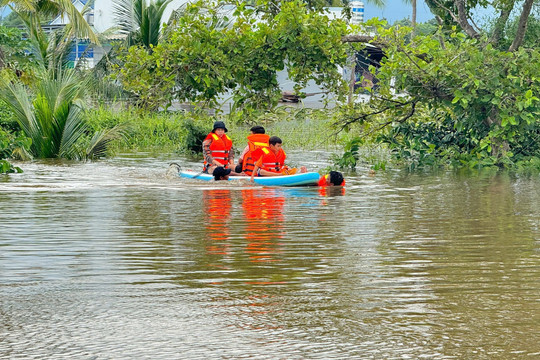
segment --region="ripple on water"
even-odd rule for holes
[[[203,183],[166,176],[167,160],[126,156],[101,162],[56,164],[24,163],[25,173],[0,180],[0,357],[12,359],[44,358],[65,359],[96,359],[169,358],[344,359],[418,358],[453,359],[533,358],[539,354],[540,312],[539,185],[536,179],[479,178],[455,176],[451,174],[425,175],[381,173],[371,177],[361,173],[348,176],[346,192],[266,188],[234,183]],[[321,159],[313,159],[312,167],[323,165]],[[182,159],[182,166],[200,166]]]

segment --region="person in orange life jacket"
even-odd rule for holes
[[[334,171],[330,171],[330,173],[326,175],[320,177],[318,184],[318,186],[324,187],[325,186],[345,186],[345,181],[342,174],[340,172]]]
[[[215,181],[224,180],[228,180],[231,172],[231,169],[227,169],[221,166],[218,166],[217,168],[216,166],[213,172],[214,178]]]
[[[226,168],[234,164],[234,154],[232,141],[225,133],[228,131],[223,121],[216,121],[213,126],[213,130],[206,137],[202,144],[204,159],[203,172],[212,174],[215,168],[219,166]]]
[[[254,168],[255,162],[253,158],[252,153],[257,149],[263,147],[269,148],[269,135],[265,134],[265,130],[263,126],[257,125],[250,128],[250,135],[247,136],[248,141],[248,145],[244,149],[239,159],[235,169],[235,173],[243,173],[248,176],[250,176]]]
[[[255,150],[252,154],[252,156],[256,161],[251,177],[252,182],[255,175],[260,176],[280,176],[292,174],[296,172],[296,169],[290,169],[284,165],[286,155],[282,148],[282,140],[276,136],[272,136],[269,140],[269,147],[265,148],[263,147]],[[308,170],[303,166],[300,172],[305,172]]]

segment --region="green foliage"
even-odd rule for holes
[[[458,14],[456,0],[425,0],[426,5],[429,7],[431,12],[435,15],[440,17],[446,27],[450,27],[455,25],[455,18],[450,14]],[[466,15],[471,14],[471,11],[476,8],[487,8],[490,3],[486,0],[470,0],[466,1],[463,1],[463,4]],[[503,3],[508,0],[506,0],[495,2],[496,3]]]
[[[428,35],[432,35],[436,33],[439,27],[438,23],[434,18],[428,21],[423,23],[417,23],[414,31],[415,35],[421,35],[425,36]],[[392,26],[399,26],[412,27],[412,23],[409,17],[401,20],[395,21]]]
[[[22,72],[27,71],[32,68],[32,56],[28,52],[30,48],[30,44],[29,41],[24,39],[22,31],[16,28],[7,27],[0,25],[0,69],[5,68],[10,70],[16,74],[13,75],[22,76]]]
[[[345,142],[342,155],[332,154],[331,158],[334,166],[342,170],[350,169],[354,170],[361,164],[369,167],[373,170],[386,170],[386,167],[389,162],[388,149],[382,147],[377,144],[367,143],[364,138],[359,137],[355,137]]]
[[[363,143],[363,141],[360,137],[356,137],[347,143],[344,148],[344,152],[342,156],[338,156],[334,155],[332,159],[335,165],[342,169],[347,168],[355,169],[359,160],[359,153],[360,147]]]
[[[13,172],[21,173],[22,171],[22,169],[18,167],[13,166],[11,163],[4,159],[0,159],[0,174],[15,173]]]
[[[12,110],[25,134],[32,139],[31,152],[33,156],[41,158],[62,157],[71,158],[75,157],[72,146],[85,131],[80,104],[79,104],[85,84],[77,77],[73,71],[63,73],[58,79],[51,79],[51,72],[43,73],[43,78],[30,93],[26,87],[19,83],[11,84],[4,84],[5,93],[0,94],[1,98],[10,105]]]
[[[32,156],[39,158],[86,158],[100,155],[111,137],[117,135],[113,132],[93,136],[82,151],[80,142],[88,133],[88,127],[84,115],[84,104],[82,100],[86,84],[84,80],[73,70],[59,70],[53,71],[42,71],[39,81],[33,83],[31,89],[19,82],[12,83],[5,81],[1,83],[0,100],[4,101],[10,108],[24,134],[32,140],[29,150]]]
[[[287,67],[289,78],[298,84],[297,88],[303,87],[311,79],[318,84],[337,91],[344,90],[344,84],[337,70],[338,66],[346,64],[345,46],[340,41],[346,30],[345,22],[335,20],[331,22],[327,16],[318,12],[310,12],[302,2],[296,0],[281,4],[281,11],[275,16],[262,21],[258,20],[253,9],[239,2],[234,14],[235,20],[225,27],[223,18],[212,4],[207,7],[202,3],[189,5],[167,32],[171,35],[154,48],[149,54],[143,47],[132,47],[117,75],[124,87],[136,97],[139,105],[148,108],[166,107],[174,100],[216,105],[220,96],[231,91],[234,104],[233,111],[257,109],[265,109],[276,105],[281,93],[277,81],[277,72]]]
[[[378,93],[372,96],[366,108],[361,109],[357,115],[357,121],[367,123],[369,127],[382,129],[378,140],[390,145],[398,159],[405,160],[413,167],[449,165],[447,166],[513,166],[516,162],[540,155],[540,80],[538,76],[539,50],[522,48],[514,52],[501,51],[486,43],[467,37],[459,31],[442,32],[435,36],[417,36],[411,44],[407,40],[410,29],[403,27],[386,29],[379,27],[377,41],[386,44],[385,51],[387,55],[378,73],[379,85]],[[398,97],[394,96],[393,92],[396,87],[402,94]],[[387,110],[386,117],[374,116]]]
[[[23,172],[20,168],[14,166],[5,159],[9,158],[21,158],[25,157],[30,146],[31,140],[22,135],[14,135],[0,127],[0,174],[18,172]]]
[[[20,130],[20,128],[13,113],[10,109],[10,108],[5,102],[0,100],[0,127],[12,132],[19,130]]]
[[[99,107],[88,112],[88,120],[92,131],[103,131],[116,127],[120,127],[124,129],[125,138],[120,141],[116,141],[111,144],[111,150],[119,152],[130,151],[147,151],[165,153],[172,152],[188,154],[200,154],[202,149],[202,142],[212,128],[212,124],[217,118],[197,109],[191,112],[180,111],[176,112],[149,112],[129,110],[120,110],[114,111],[110,108]],[[249,128],[255,124],[263,125],[268,134],[277,135],[283,140],[286,149],[308,149],[313,150],[336,149],[336,143],[349,139],[349,134],[342,134],[338,137],[332,135],[335,130],[328,121],[331,110],[319,110],[308,109],[288,110],[281,107],[256,117],[237,119],[234,113],[218,118],[225,121],[229,130],[227,134],[233,141],[235,149],[240,152],[247,143],[246,137],[249,133]]]
[[[18,0],[12,1],[0,0],[0,5],[9,5],[13,12],[22,22],[25,28],[25,36],[28,40],[22,43],[25,47],[24,52],[25,57],[34,60],[37,66],[53,71],[66,65],[65,55],[69,52],[69,48],[75,37],[84,38],[95,44],[100,44],[90,25],[86,21],[85,16],[91,9],[92,1],[86,3],[80,12],[76,7],[73,2],[61,0],[48,0],[34,1]],[[42,24],[46,24],[50,19],[60,15],[68,19],[67,24],[60,30],[49,32],[44,31]],[[35,79],[23,79],[21,75],[21,68],[17,66],[12,69],[16,71],[17,78],[26,83],[32,83]]]
[[[184,150],[193,154],[197,154],[201,152],[203,142],[208,133],[207,128],[201,125],[202,124],[197,124],[194,120],[190,119],[186,119],[184,124],[186,131],[186,133],[180,143],[180,148]]]
[[[523,46],[526,48],[540,48],[540,19],[539,14],[535,16],[531,15],[528,20],[527,27],[527,32],[524,39]],[[509,21],[506,28],[504,37],[498,45],[497,47],[500,49],[508,49],[510,46],[516,34],[519,21],[519,17],[515,17]]]

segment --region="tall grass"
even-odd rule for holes
[[[157,151],[165,153],[197,153],[201,151],[202,141],[211,127],[211,117],[197,114],[198,113],[173,112],[142,112],[135,108],[123,109],[116,109],[112,107],[99,106],[88,112],[88,123],[94,131],[106,130],[118,126],[123,129],[125,136],[123,140],[112,142],[111,149],[116,152],[135,151]]]
[[[329,114],[323,111],[304,109],[291,111],[286,109],[280,109],[256,117],[239,119],[234,113],[217,118],[204,111],[152,112],[142,112],[134,108],[124,109],[100,106],[89,112],[88,121],[94,131],[106,129],[116,126],[123,126],[126,136],[125,142],[115,142],[112,146],[115,151],[154,151],[196,154],[201,152],[202,139],[212,130],[214,121],[219,120],[225,121],[228,131],[227,135],[231,138],[237,151],[241,151],[247,143],[246,137],[249,133],[249,128],[255,124],[265,126],[267,134],[279,136],[283,141],[285,149],[302,149],[306,150],[335,149],[341,143],[349,139],[349,134],[344,132],[336,134],[336,130],[328,119]]]

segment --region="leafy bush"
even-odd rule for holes
[[[7,131],[0,127],[0,174],[2,173],[23,172],[20,168],[14,166],[5,159],[12,158],[26,158],[28,155],[28,149],[30,148],[31,140],[23,135],[15,135]]]
[[[15,131],[20,130],[20,127],[17,122],[15,118],[13,113],[9,107],[5,102],[0,100],[0,127],[10,131]]]

